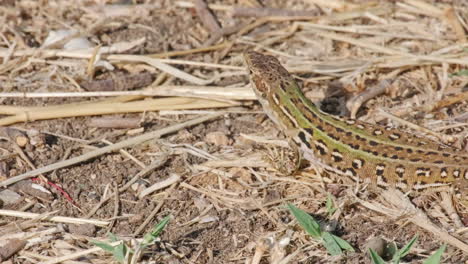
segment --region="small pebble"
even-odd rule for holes
[[[372,249],[378,254],[378,255],[382,257],[384,256],[387,243],[383,238],[379,237],[374,237],[366,242],[364,245],[365,251],[368,252],[370,247]]]
[[[68,226],[69,228],[70,233],[78,235],[80,235],[92,237],[96,231],[96,227],[94,225],[90,224],[71,224]]]
[[[22,196],[15,192],[8,189],[7,189],[0,191],[0,201],[5,205],[15,204],[19,202],[22,198]]]
[[[229,140],[227,136],[223,133],[219,131],[215,131],[217,132],[212,132],[208,133],[205,137],[205,140],[209,143],[211,143],[217,146],[224,146],[229,145]]]

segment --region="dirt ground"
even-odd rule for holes
[[[116,261],[112,254],[97,250],[92,241],[106,241],[110,231],[134,249],[137,242],[166,216],[172,217],[158,240],[140,255],[139,263],[371,263],[367,251],[369,245],[377,247],[378,241],[395,242],[400,248],[418,234],[419,240],[404,261],[419,264],[443,244],[448,244],[441,263],[468,263],[468,208],[443,190],[409,193],[405,205],[382,195],[385,190],[372,186],[359,186],[342,176],[309,169],[288,176],[278,172],[265,157],[287,152],[287,139],[263,112],[249,87],[247,74],[241,55],[243,51],[253,49],[276,56],[296,76],[310,100],[322,103],[322,109],[332,114],[353,115],[367,122],[398,126],[404,130],[423,133],[379,112],[380,108],[411,123],[431,129],[436,140],[447,139],[462,152],[467,150],[467,64],[468,5],[463,1],[258,1],[254,0],[170,1],[54,1],[0,1],[0,54],[0,179],[3,183],[27,172],[87,154],[94,155],[80,161],[48,170],[5,185],[1,191],[0,256],[1,263],[106,263]],[[330,256],[324,247],[300,228],[286,207],[289,202],[311,214],[336,235],[348,241],[356,250],[339,256]],[[169,127],[169,131],[95,155],[97,150]],[[337,211],[329,216],[326,207],[327,194],[332,194]],[[71,34],[46,44],[46,38],[52,34],[60,35],[60,29]],[[77,37],[79,49],[67,48],[67,42]],[[78,222],[65,219],[50,220],[51,216],[71,217]],[[206,118],[181,127],[177,126],[199,118]],[[153,88],[152,95],[136,93]]]

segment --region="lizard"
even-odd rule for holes
[[[253,51],[248,51],[243,54],[248,69],[252,88],[265,113],[290,139],[295,148],[300,150],[303,158],[310,161],[317,159],[332,168],[356,180],[367,180],[374,184],[395,187],[407,191],[413,189],[417,190],[434,187],[455,185],[462,186],[460,192],[463,203],[467,200],[468,192],[468,154],[449,146],[439,144],[435,141],[413,135],[394,128],[369,123],[345,117],[332,115],[324,112],[306,97],[291,74],[283,67],[276,57]]]

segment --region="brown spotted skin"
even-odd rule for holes
[[[368,179],[372,182],[396,186],[405,189],[414,188],[418,189],[436,186],[442,186],[460,181],[464,183],[468,182],[468,154],[447,146],[443,146],[429,139],[417,137],[402,131],[343,117],[332,116],[319,110],[311,101],[306,98],[293,78],[275,57],[255,52],[246,52],[244,57],[249,70],[253,89],[268,116],[288,135],[292,136],[293,140],[301,149],[306,159],[317,158],[328,165],[356,179]]]

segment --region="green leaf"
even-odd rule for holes
[[[371,248],[369,248],[369,251],[372,263],[375,264],[385,264],[384,260]]]
[[[398,264],[401,258],[402,258],[408,254],[413,246],[417,241],[418,237],[418,235],[415,235],[406,245],[395,254],[393,256],[392,260],[394,264]]]
[[[109,238],[111,242],[115,242],[119,240],[117,236],[114,234],[110,232],[108,234],[108,238]]]
[[[310,215],[291,204],[289,202],[287,206],[296,219],[301,227],[310,235],[314,238],[320,238],[322,233],[320,227],[319,223]]]
[[[353,247],[345,240],[337,236],[332,234],[332,236],[336,242],[340,247],[341,249],[353,252],[355,251]]]
[[[114,246],[112,246],[109,244],[104,242],[96,241],[91,241],[95,246],[99,247],[108,252],[113,253],[114,249]]]
[[[114,248],[114,250],[113,255],[116,260],[122,263],[124,263],[126,254],[127,252],[127,247],[123,242],[121,243]]]
[[[336,241],[333,236],[333,235],[328,232],[323,232],[322,235],[322,240],[325,247],[329,253],[330,255],[335,256],[340,255],[342,254],[342,250],[340,246]]]
[[[439,264],[443,253],[445,251],[446,245],[447,244],[445,244],[441,246],[436,252],[423,262],[423,264]]]
[[[326,207],[327,211],[329,215],[331,215],[338,209],[334,207],[333,198],[335,197],[329,193],[327,194]]]
[[[160,222],[155,225],[150,233],[145,234],[144,239],[142,242],[142,246],[145,247],[150,244],[154,242],[155,240],[161,233],[170,220],[170,215],[164,217]]]
[[[114,246],[111,246],[110,244],[103,242],[96,241],[92,241],[95,245],[99,247],[108,252],[112,253],[115,259],[123,264],[125,260],[125,257],[129,249],[128,248],[122,240],[118,245]],[[109,240],[112,242],[116,242],[121,240],[114,234],[110,232],[108,234]]]
[[[113,246],[107,243],[98,241],[92,241],[92,243],[98,247],[102,248],[104,250],[113,254],[114,258],[118,261],[122,263],[125,261],[125,257],[128,250],[127,246],[126,246],[122,240],[120,244]],[[114,234],[111,239],[115,239],[117,238]],[[115,242],[117,241],[112,241]]]
[[[451,76],[449,77],[454,76],[467,76],[468,74],[468,70],[462,70],[455,73],[449,75]]]
[[[342,254],[343,250],[354,251],[353,247],[346,241],[328,232],[322,232],[319,223],[310,215],[291,204],[287,204],[288,208],[294,216],[298,222],[301,227],[310,235],[314,238],[320,238],[330,255],[334,256]]]

